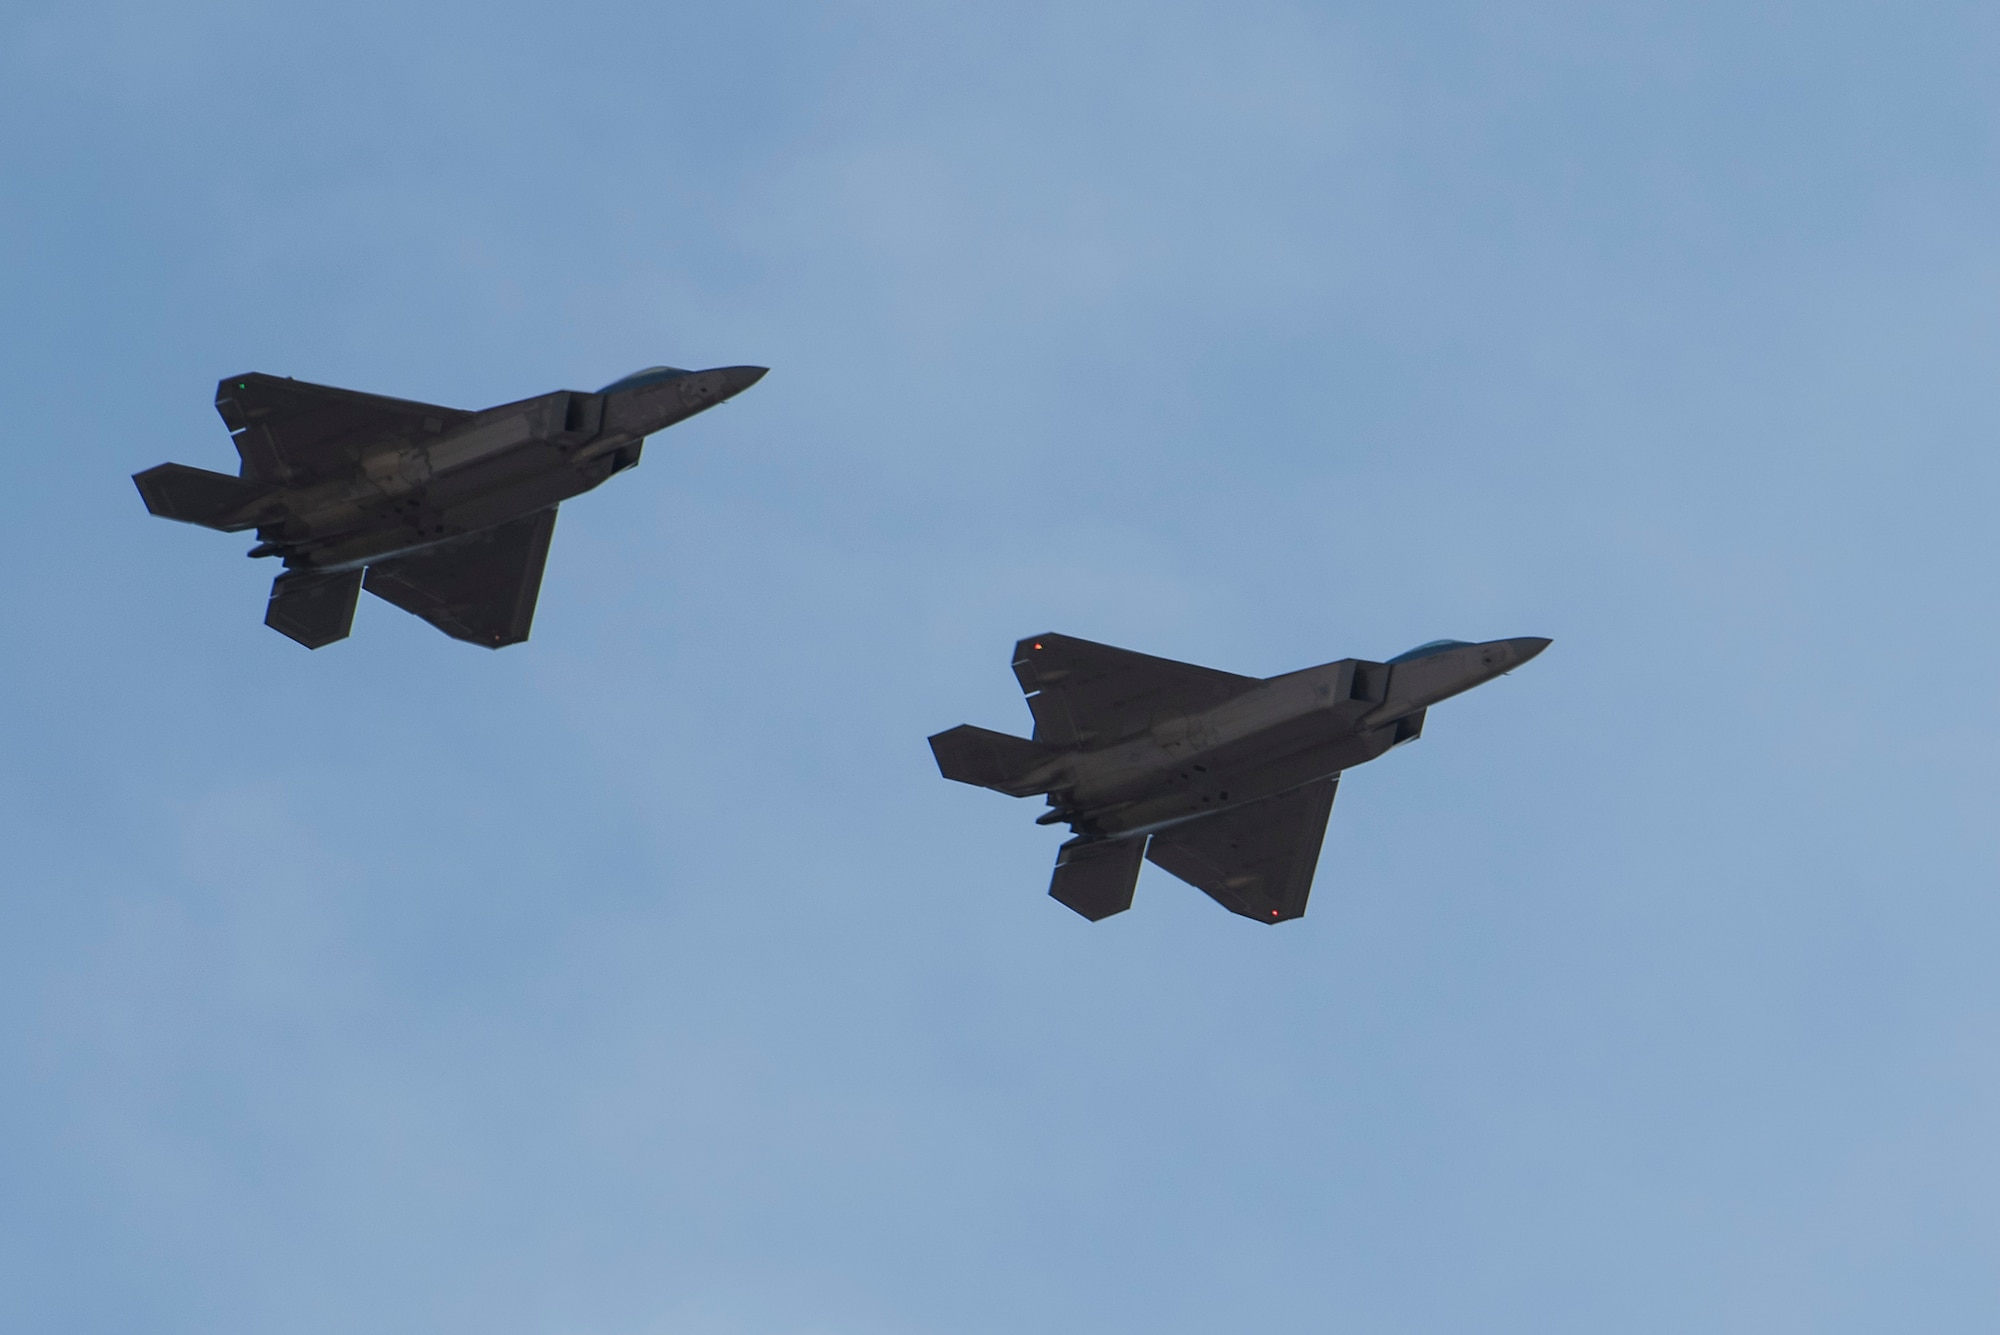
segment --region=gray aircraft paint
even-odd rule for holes
[[[595,392],[558,391],[474,413],[253,373],[221,380],[215,402],[240,455],[237,476],[173,464],[158,465],[133,477],[151,513],[228,532],[255,529],[260,540],[251,557],[278,556],[287,570],[274,581],[265,622],[310,649],[346,637],[363,587],[429,621],[453,637],[495,648],[527,639],[557,505],[638,464],[645,437],[727,400],[760,380],[765,368],[742,366],[695,371],[655,366]]]
[[[929,739],[944,777],[1019,796],[1045,794],[1050,809],[1037,823],[1066,823],[1074,836],[1061,850],[1049,893],[1093,921],[1129,907],[1142,855],[1202,889],[1232,911],[1268,923],[1303,915],[1327,818],[1340,773],[1421,736],[1427,708],[1525,664],[1551,642],[1534,636],[1474,644],[1439,640],[1385,662],[1346,659],[1267,679],[1242,677],[1063,636],[1045,635],[1017,642],[1013,665],[1037,722],[1032,741],[962,724]]]

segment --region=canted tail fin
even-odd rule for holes
[[[928,738],[940,771],[948,779],[1017,796],[1028,796],[1049,791],[1053,785],[1051,776],[1039,773],[1050,761],[1063,754],[1066,749],[969,725],[962,725]]]
[[[236,531],[256,527],[258,503],[271,495],[273,489],[266,484],[175,463],[166,463],[136,474],[133,478],[149,511],[157,516],[225,531]]]

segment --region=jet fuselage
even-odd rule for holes
[[[764,368],[738,366],[699,371],[654,366],[591,393],[559,391],[475,412],[251,373],[221,380],[215,402],[240,458],[236,476],[169,462],[133,475],[148,510],[162,517],[231,533],[254,528],[259,540],[250,557],[279,557],[286,569],[273,583],[265,624],[313,649],[348,636],[358,594],[364,588],[463,640],[494,648],[523,641],[529,633],[558,505],[638,463],[645,437],[728,399],[761,379]]]
[[[1550,642],[1536,636],[1486,642],[1434,641],[1384,662],[1346,659],[1262,680],[1059,635],[1019,640],[1011,664],[1036,723],[1032,739],[965,724],[931,736],[930,745],[943,777],[1017,797],[1045,795],[1049,808],[1037,824],[1069,824],[1073,837],[1060,846],[1049,895],[1094,922],[1129,909],[1142,860],[1150,860],[1241,916],[1269,924],[1303,916],[1340,774],[1421,735],[1427,707],[1498,676],[1538,655]]]
[[[731,397],[762,377],[762,368],[736,367],[690,373],[595,395],[563,390],[485,410],[430,440],[390,442],[363,457],[350,475],[297,488],[280,488],[252,510],[261,544],[252,554],[281,556],[288,567],[332,571],[350,569],[502,523],[580,495],[639,462],[644,438]]]
[[[1530,637],[1456,646],[1390,665],[1348,658],[1276,677],[1211,709],[1192,713],[1165,711],[1148,731],[1099,750],[1074,751],[1050,761],[1029,780],[1047,788],[1055,809],[1041,820],[1071,824],[1078,832],[1112,837],[1146,833],[1280,793],[1371,760],[1420,735],[1425,708],[1500,675],[1539,653],[1548,641]]]

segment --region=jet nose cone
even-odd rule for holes
[[[746,390],[755,384],[767,374],[768,368],[753,366],[738,366],[718,369],[717,374],[722,381],[723,397],[731,397]]]
[[[1507,641],[1515,666],[1525,663],[1538,655],[1552,643],[1552,639],[1540,637],[1520,637]]]

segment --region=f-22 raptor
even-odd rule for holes
[[[1260,680],[1050,633],[1017,642],[1012,664],[1036,723],[1032,741],[964,724],[928,739],[944,777],[1019,797],[1044,794],[1050,809],[1037,824],[1068,823],[1073,837],[1061,846],[1048,894],[1089,920],[1099,920],[1130,908],[1142,857],[1205,892],[1232,913],[1271,924],[1304,915],[1340,773],[1421,736],[1427,707],[1508,672],[1539,654],[1552,641],[1531,637],[1476,643],[1433,641],[1383,662],[1348,659]]]
[[[362,588],[460,639],[494,649],[528,639],[558,504],[639,463],[644,437],[714,406],[756,384],[766,368],[739,366],[699,371],[654,366],[590,393],[559,391],[477,412],[396,399],[254,373],[221,380],[215,402],[241,458],[237,476],[167,462],[133,477],[152,514],[227,532],[255,529],[259,542],[248,555],[283,559],[267,605],[266,624],[311,650],[347,637]]]

